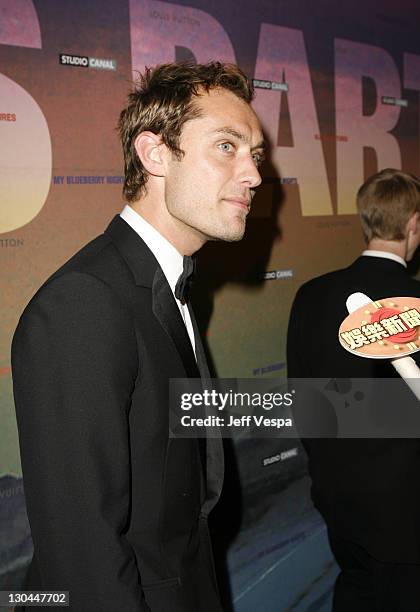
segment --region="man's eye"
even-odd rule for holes
[[[252,156],[256,166],[260,166],[263,163],[264,159],[264,155],[260,153],[254,153]]]
[[[217,146],[224,152],[230,152],[233,150],[233,146],[232,144],[228,142],[223,142],[225,143],[221,143]]]

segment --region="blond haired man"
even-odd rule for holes
[[[169,64],[145,71],[121,114],[119,125],[125,161],[124,195],[128,203],[103,233],[80,251],[45,283],[25,309],[14,337],[12,353],[15,398],[27,508],[35,550],[26,587],[35,590],[70,590],[70,610],[77,612],[221,612],[207,524],[207,516],[217,501],[223,483],[223,452],[220,439],[207,439],[204,450],[197,439],[169,439],[168,382],[170,378],[209,377],[201,341],[188,300],[188,276],[192,267],[191,256],[208,240],[238,241],[243,235],[253,193],[261,181],[258,168],[263,152],[262,131],[250,104],[253,93],[245,75],[235,66],[213,62],[205,65]]]
[[[312,478],[312,499],[327,524],[331,547],[341,570],[335,586],[333,610],[339,612],[412,612],[420,611],[420,443],[418,439],[303,439],[308,456],[309,471]],[[329,273],[306,283],[298,290],[291,312],[288,335],[288,373],[291,378],[383,378],[395,376],[395,372],[388,362],[368,360],[351,355],[340,346],[337,338],[339,326],[346,315],[346,299],[352,292],[363,292],[374,300],[395,296],[420,296],[420,283],[409,276],[406,266],[420,243],[420,182],[415,176],[393,169],[385,169],[369,178],[357,193],[357,203],[367,247],[358,259],[347,268]]]

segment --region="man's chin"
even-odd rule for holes
[[[245,233],[245,220],[240,226],[238,223],[238,226],[234,228],[229,228],[227,227],[224,229],[223,236],[219,239],[228,242],[235,242],[240,241],[243,237]]]
[[[202,228],[201,231],[208,241],[238,242],[243,238],[245,232],[246,220],[237,217],[233,219],[231,218],[226,220],[223,224],[219,224],[214,227]]]
[[[241,241],[244,235],[243,231],[241,235],[237,234],[230,234],[228,235],[226,234],[222,236],[221,235],[208,237],[208,241],[217,242],[236,242]]]

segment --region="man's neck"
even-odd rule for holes
[[[165,206],[158,207],[151,197],[146,197],[134,202],[130,203],[131,208],[141,216],[175,247],[181,255],[192,255],[201,248],[206,241],[203,236],[174,217],[170,214]]]
[[[365,250],[379,251],[387,253],[392,253],[406,260],[406,248],[407,248],[405,240],[399,241],[384,240],[375,238],[370,241],[367,246]]]

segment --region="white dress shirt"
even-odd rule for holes
[[[167,280],[186,327],[190,341],[195,354],[195,338],[191,319],[187,305],[183,305],[175,296],[175,287],[179,277],[183,271],[183,257],[171,243],[165,238],[149,223],[130,206],[126,204],[120,215],[144,241],[157,260]]]
[[[382,251],[376,250],[366,250],[362,252],[362,256],[369,256],[386,258],[395,261],[399,263],[405,267],[407,267],[406,261],[403,258],[396,254],[389,252]]]

